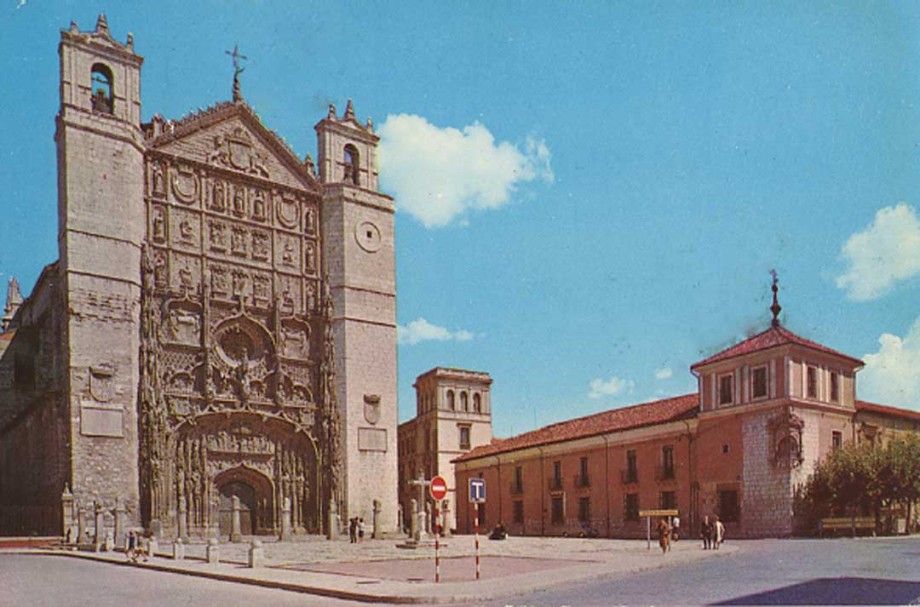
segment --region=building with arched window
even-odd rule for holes
[[[489,444],[492,438],[490,388],[493,380],[488,373],[458,369],[438,367],[418,376],[414,385],[418,402],[428,401],[435,404],[429,409],[418,408],[416,417],[398,426],[399,481],[399,498],[407,527],[413,499],[417,499],[419,491],[408,482],[422,474],[426,480],[438,474],[446,479],[449,492],[442,505],[447,511],[447,526],[452,529],[456,527],[457,491],[452,460],[478,446]],[[470,394],[476,407],[470,412],[468,405]],[[459,393],[460,406],[455,405]],[[464,495],[461,487],[459,495]]]
[[[393,199],[379,191],[375,155],[378,138],[370,121],[358,122],[350,99],[343,115],[332,106],[316,125],[317,159],[298,157],[279,136],[269,130],[242,97],[236,64],[231,98],[185,117],[141,119],[141,59],[130,33],[124,43],[113,38],[104,15],[92,31],[81,31],[75,23],[60,33],[60,101],[55,138],[59,162],[60,258],[45,268],[28,299],[11,298],[0,343],[0,534],[62,535],[67,529],[92,527],[95,508],[121,511],[127,524],[142,524],[165,536],[231,534],[230,505],[240,502],[242,533],[334,533],[349,516],[377,517],[382,530],[397,526],[396,393],[396,345]]]

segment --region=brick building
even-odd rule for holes
[[[141,122],[141,59],[130,34],[124,44],[113,38],[103,15],[93,31],[62,30],[60,44],[60,108],[57,116],[59,259],[45,268],[27,300],[12,298],[5,311],[0,360],[0,533],[60,533],[72,525],[87,525],[95,508],[122,509],[130,523],[147,525],[167,535],[227,533],[233,497],[241,501],[243,533],[277,533],[285,504],[290,506],[293,532],[327,532],[350,515],[371,518],[375,505],[383,529],[396,528],[396,346],[393,200],[379,191],[373,123],[357,121],[350,100],[343,116],[333,108],[316,125],[318,159],[299,159],[243,99],[235,64],[232,99],[174,121],[155,114],[150,122]]]
[[[458,369],[437,367],[419,376],[415,383],[417,406],[417,417],[398,425],[399,499],[403,512],[404,524],[408,527],[412,500],[418,498],[418,491],[408,483],[422,474],[426,480],[440,474],[447,481],[448,495],[441,503],[441,511],[447,513],[447,526],[451,529],[456,528],[457,488],[452,460],[478,446],[490,444],[492,437],[490,388],[493,380],[488,373]]]
[[[774,284],[773,322],[767,330],[691,366],[699,387],[695,393],[608,411],[551,425],[477,448],[455,460],[457,484],[463,487],[472,476],[486,479],[489,498],[480,515],[482,527],[502,521],[512,534],[531,535],[597,534],[603,537],[642,537],[646,531],[639,509],[678,508],[684,528],[697,529],[702,516],[717,514],[724,521],[729,537],[791,536],[794,527],[793,500],[795,487],[804,482],[818,460],[845,441],[878,440],[898,432],[920,432],[920,413],[856,400],[856,372],[863,366],[859,360],[796,335],[780,325]],[[470,505],[461,500],[458,506],[458,529],[471,533],[473,516]]]

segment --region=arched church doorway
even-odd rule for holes
[[[270,480],[260,473],[243,467],[237,467],[222,473],[214,479],[219,498],[219,511],[218,526],[221,535],[230,535],[232,530],[233,497],[239,498],[240,518],[240,533],[244,535],[273,534],[273,489]]]

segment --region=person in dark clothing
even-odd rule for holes
[[[349,531],[350,543],[357,543],[357,537],[358,521],[357,517],[354,517],[349,520]]]
[[[711,549],[712,546],[714,527],[707,514],[703,519],[701,526],[701,536],[703,540],[703,549]]]

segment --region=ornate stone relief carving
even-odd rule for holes
[[[271,239],[270,238],[270,233],[259,230],[253,230],[252,235],[252,257],[257,260],[264,261],[268,261],[270,254]]]
[[[171,170],[172,182],[172,189],[174,198],[181,203],[189,205],[195,204],[198,200],[200,192],[200,184],[199,177],[191,167],[180,165]]]
[[[224,212],[226,206],[226,202],[228,187],[227,183],[223,180],[218,178],[213,178],[211,184],[211,194],[209,204],[210,209],[217,212]]]
[[[263,222],[267,220],[268,216],[267,201],[266,191],[257,188],[252,191],[252,219]]]
[[[89,367],[89,390],[91,395],[96,401],[104,403],[111,401],[114,396],[115,388],[115,370],[114,366],[106,364]]]
[[[231,228],[230,233],[231,253],[234,255],[244,257],[248,255],[247,235],[247,231],[244,227],[235,226]]]
[[[151,206],[151,239],[157,243],[164,243],[167,239],[166,216],[166,212],[164,208],[158,205]]]
[[[165,198],[166,192],[167,165],[163,162],[157,161],[149,162],[150,172],[150,180],[149,191],[151,196],[157,198]]]
[[[305,246],[304,255],[304,272],[309,275],[313,275],[316,274],[317,266],[316,244],[309,240]]]
[[[216,136],[213,141],[213,149],[207,156],[207,162],[262,177],[268,178],[269,174],[264,156],[256,149],[248,132],[238,126],[230,133]]]
[[[767,425],[770,436],[770,462],[774,467],[783,468],[795,468],[801,465],[804,460],[802,449],[802,443],[804,420],[788,410],[784,410],[769,420]]]
[[[210,250],[220,252],[226,252],[228,238],[227,234],[228,230],[226,225],[217,221],[211,220],[208,224],[208,230],[209,236],[208,241]]]
[[[279,223],[284,227],[291,229],[296,229],[299,225],[299,212],[300,204],[295,198],[287,194],[283,194],[276,192],[272,195],[276,212],[276,216]]]

